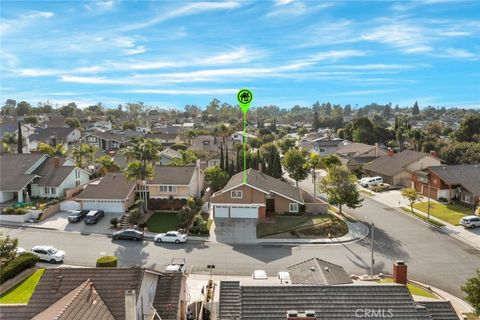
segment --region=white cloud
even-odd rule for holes
[[[448,58],[469,59],[478,59],[478,55],[471,52],[463,49],[453,48],[448,48],[444,50],[443,51],[435,56]]]
[[[3,19],[0,23],[0,33],[3,37],[7,34],[11,32],[15,32],[20,30],[27,26],[33,25],[33,24],[37,23],[39,19],[48,19],[54,16],[54,12],[44,11],[27,11],[18,15],[17,19],[6,20],[8,19]]]
[[[123,91],[128,93],[151,94],[177,95],[204,95],[227,94],[234,94],[239,90],[232,88],[224,89],[145,89],[129,90]]]
[[[293,2],[295,0],[275,0],[275,3],[278,5],[286,5]]]
[[[123,28],[124,31],[128,31],[140,29],[152,26],[170,19],[191,15],[214,10],[225,10],[237,8],[240,4],[234,1],[227,1],[223,2],[196,2],[174,9],[170,10],[166,10],[166,13],[161,14],[145,22],[136,24],[132,24]]]
[[[123,52],[127,55],[134,55],[144,53],[147,51],[146,47],[142,45],[143,46],[138,46],[134,48],[130,49],[124,49]]]
[[[326,68],[344,69],[359,70],[396,70],[411,69],[416,67],[414,65],[398,64],[360,64],[358,65],[334,65],[323,67]]]
[[[329,3],[322,3],[313,5],[300,1],[290,1],[281,1],[276,4],[271,11],[265,15],[269,18],[274,17],[299,16],[309,14],[332,7],[335,4],[331,2]]]

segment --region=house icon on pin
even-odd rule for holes
[[[250,93],[246,91],[245,91],[240,94],[240,100],[244,103],[248,103],[250,100]]]

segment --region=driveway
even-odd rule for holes
[[[70,213],[65,211],[61,211],[42,221],[35,224],[38,227],[49,228],[64,231],[74,232],[78,232],[84,234],[109,234],[113,232],[113,229],[110,229],[110,220],[115,217],[119,219],[123,215],[120,213],[105,213],[105,216],[98,221],[97,224],[91,225],[86,225],[83,221],[75,223],[70,223],[67,218]]]
[[[219,243],[233,244],[237,244],[256,243],[257,241],[256,230],[258,219],[248,219],[244,218],[240,219],[232,218],[216,218],[212,226],[211,235],[211,241],[215,241]]]

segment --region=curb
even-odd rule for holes
[[[13,228],[13,227],[22,228],[27,228],[38,229],[55,231],[59,231],[58,229],[45,227],[41,227],[33,225],[16,224],[6,223],[1,223],[0,221],[0,227]]]

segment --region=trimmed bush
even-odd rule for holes
[[[111,219],[110,222],[113,227],[116,227],[119,221],[118,222],[118,218],[115,217]]]
[[[9,207],[5,209],[4,210],[4,214],[9,215],[23,215],[29,212],[29,210],[25,208],[17,208]]]
[[[118,258],[115,256],[104,256],[97,259],[96,263],[96,267],[117,267],[118,262]]]
[[[9,279],[14,277],[18,274],[27,269],[34,266],[39,260],[38,256],[37,256],[32,253],[25,253],[16,257],[12,260],[6,265],[2,267],[2,271],[0,275],[0,283],[2,283]]]

